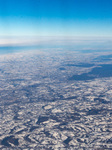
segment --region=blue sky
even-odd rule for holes
[[[0,36],[102,36],[106,37],[107,36],[112,36],[112,0],[0,0]]]

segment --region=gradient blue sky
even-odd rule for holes
[[[0,0],[0,36],[105,36],[112,36],[112,0]]]

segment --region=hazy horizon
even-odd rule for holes
[[[6,48],[8,52],[9,47],[10,49],[12,48],[14,53],[14,47],[15,49],[15,53],[17,48],[22,49],[26,48],[26,50],[28,49],[32,49],[33,51],[33,47],[35,49],[44,48],[42,49],[49,48],[62,48],[66,50],[68,49],[69,50],[111,50],[112,48],[112,37],[92,37],[84,36],[86,37],[72,36],[38,36],[18,36],[12,37],[14,36],[9,36],[5,37],[1,36],[0,39],[0,52],[6,50],[3,48]]]

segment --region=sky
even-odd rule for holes
[[[112,0],[0,0],[0,36],[13,36],[11,37],[18,36],[78,36],[82,37],[86,36],[91,37],[89,36],[100,37],[111,37],[112,35]]]

